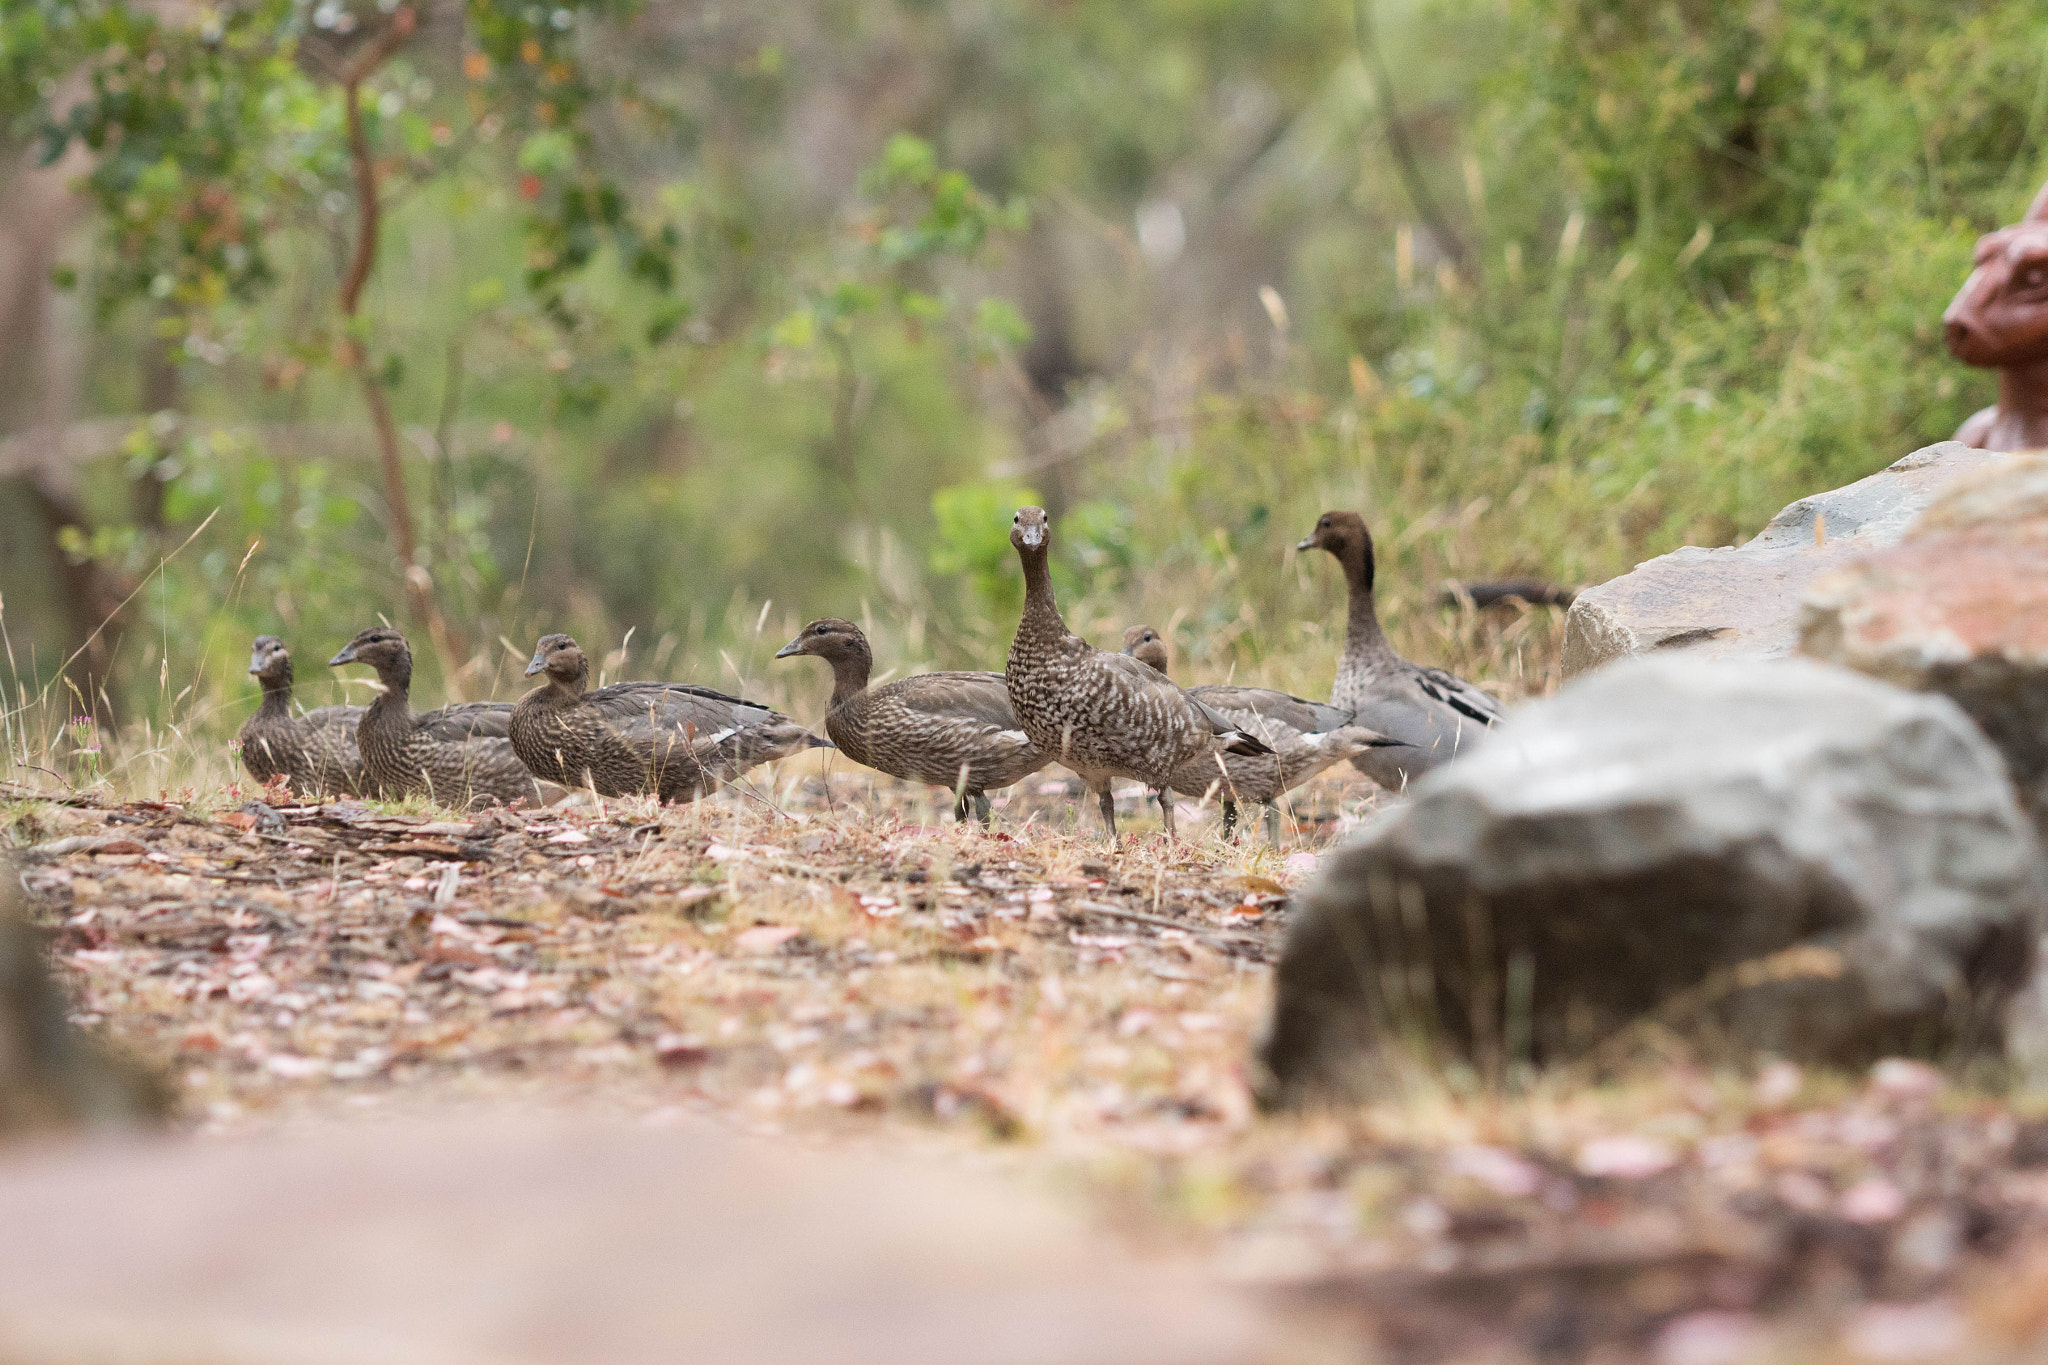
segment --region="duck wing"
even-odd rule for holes
[[[1504,718],[1504,711],[1497,700],[1456,676],[1438,668],[1415,666],[1413,676],[1416,686],[1431,700],[1445,706],[1482,725],[1490,725]]]
[[[1325,733],[1349,724],[1352,714],[1331,704],[1312,701],[1272,689],[1227,685],[1205,685],[1188,689],[1190,696],[1237,722],[1241,727],[1250,726],[1271,744],[1276,736],[1268,730],[1273,722],[1298,734]]]
[[[414,721],[415,731],[438,743],[458,743],[487,738],[509,739],[512,703],[482,701],[456,704],[418,715]]]
[[[1022,730],[1011,703],[1003,673],[956,671],[918,674],[886,684],[876,690],[877,696],[914,711],[938,717],[976,722],[998,730]]]
[[[692,731],[702,741],[718,734],[782,719],[772,708],[702,686],[659,682],[623,682],[584,694],[584,703],[627,738],[647,741]]]

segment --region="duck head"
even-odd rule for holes
[[[1353,586],[1371,590],[1374,577],[1374,552],[1372,538],[1362,517],[1354,511],[1329,511],[1320,517],[1313,532],[1297,544],[1297,550],[1303,552],[1318,548],[1328,551],[1340,562]]]
[[[254,638],[248,673],[266,682],[288,680],[292,671],[290,651],[278,637],[265,635]]]
[[[387,626],[378,626],[361,631],[329,661],[330,667],[358,663],[367,665],[375,669],[381,682],[388,687],[409,688],[412,664],[409,646],[402,634]]]
[[[1163,674],[1167,673],[1170,660],[1167,644],[1157,630],[1147,625],[1130,626],[1123,635],[1122,653],[1132,656]]]
[[[545,672],[550,682],[579,691],[588,676],[588,659],[573,638],[564,633],[551,633],[540,638],[533,656],[524,672],[529,677]]]
[[[855,657],[868,658],[871,650],[863,633],[854,623],[840,618],[821,618],[808,623],[799,634],[779,650],[774,657],[778,659],[807,655],[812,655],[835,661],[841,658]]]
[[[1014,547],[1027,555],[1044,555],[1049,545],[1050,535],[1047,515],[1043,507],[1027,506],[1018,510],[1014,516],[1010,539]]]

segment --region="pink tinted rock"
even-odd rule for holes
[[[1292,1359],[1276,1321],[1187,1267],[1142,1263],[1057,1209],[982,1177],[746,1142],[708,1129],[633,1127],[487,1115],[406,1125],[311,1128],[243,1140],[161,1140],[8,1151],[0,1170],[0,1340],[10,1361],[303,1363],[602,1365],[683,1360],[898,1365],[1219,1365]]]
[[[2003,456],[1969,476],[1929,507],[1902,543],[1861,557],[1813,582],[1801,613],[1802,648],[1805,652],[1910,689],[1946,694],[1973,718],[2002,753],[2023,799],[2048,832],[2048,455]]]

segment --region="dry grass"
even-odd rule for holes
[[[658,1121],[681,1112],[816,1141],[912,1145],[940,1159],[993,1163],[1089,1199],[1128,1230],[1206,1247],[1226,1274],[1355,1311],[1361,1332],[1415,1360],[1718,1360],[1839,1358],[1892,1320],[1955,1348],[1990,1353],[2034,1318],[1979,1285],[2017,1263],[2048,1212],[2048,1131],[2000,1101],[1949,1092],[1935,1074],[1904,1064],[1862,1078],[1714,1073],[1649,1053],[1626,1085],[1548,1076],[1509,1096],[1457,1074],[1420,1074],[1379,1104],[1343,1113],[1259,1116],[1246,1079],[1288,894],[1321,846],[1376,799],[1349,774],[1313,785],[1280,845],[1220,845],[1206,832],[1175,848],[1148,830],[1111,855],[1091,822],[1068,829],[1069,796],[1019,792],[994,832],[939,823],[946,798],[820,769],[677,810],[621,800],[525,815],[301,807],[266,838],[225,786],[193,806],[17,801],[6,809],[34,907],[78,993],[78,1018],[176,1077],[186,1126],[234,1131],[280,1118],[481,1102],[596,1109]],[[1685,1356],[1695,1338],[1747,1354]]]

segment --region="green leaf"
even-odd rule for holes
[[[530,135],[521,146],[517,158],[518,169],[536,175],[553,175],[566,173],[574,168],[576,160],[576,141],[568,132],[557,129],[548,129]]]

